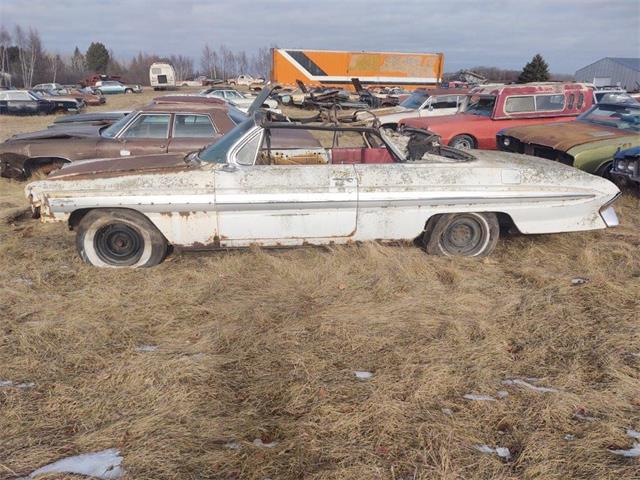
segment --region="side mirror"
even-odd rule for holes
[[[236,172],[238,169],[238,167],[234,164],[225,163],[221,169],[221,171],[225,172],[230,173]]]

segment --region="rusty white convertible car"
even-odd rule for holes
[[[476,151],[469,153],[439,145],[437,137],[423,130],[406,129],[400,132],[377,128],[274,121],[258,113],[213,144],[189,155],[168,154],[82,161],[64,167],[43,180],[30,183],[25,191],[35,213],[45,221],[65,222],[77,232],[76,245],[82,260],[100,267],[146,267],[161,263],[169,250],[231,248],[253,245],[287,246],[368,241],[418,240],[430,254],[479,257],[489,254],[496,245],[501,230],[515,229],[524,234],[581,231],[615,226],[619,222],[611,205],[620,192],[612,182],[549,160],[503,152]]]

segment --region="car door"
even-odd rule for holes
[[[329,163],[305,164],[256,164],[256,160],[262,153],[264,130],[257,128],[230,151],[227,164],[218,167],[215,172],[215,200],[219,233],[222,245],[241,246],[256,243],[264,245],[292,245],[304,243],[326,243],[333,240],[345,241],[355,234],[357,214],[357,182],[353,165],[333,165]],[[301,139],[289,138],[288,147],[298,147]],[[289,148],[298,152],[299,148]]]
[[[7,92],[7,109],[9,113],[22,114],[35,114],[38,110],[38,104],[37,100],[30,96],[28,92],[24,91],[20,91],[16,92]]]
[[[113,139],[104,138],[98,143],[97,152],[98,156],[112,157],[138,155],[160,154],[167,152],[169,139],[169,129],[171,122],[171,114],[167,113],[144,113],[139,115],[133,120]]]
[[[206,114],[174,114],[172,133],[168,145],[168,152],[172,153],[177,152],[182,152],[186,153],[198,150],[214,142],[222,136],[214,125],[210,116]]]

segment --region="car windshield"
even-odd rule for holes
[[[197,158],[199,160],[211,163],[227,163],[227,154],[230,148],[250,130],[255,126],[253,119],[248,119],[234,128],[217,142],[207,147],[199,153]]]
[[[37,100],[40,99],[40,100],[44,99],[44,97],[41,93],[34,91],[29,91],[28,93],[32,98]]]
[[[100,135],[105,138],[114,138],[117,133],[126,125],[131,118],[134,113],[130,113],[114,123],[100,131]]]
[[[429,98],[429,94],[425,92],[418,92],[416,91],[403,101],[399,105],[406,108],[413,109],[417,109]]]
[[[469,100],[464,113],[475,114],[473,115],[491,116],[495,105],[496,97],[494,96],[471,96]]]
[[[231,98],[244,98],[241,94],[235,91],[231,90],[229,91],[227,91],[227,96]]]
[[[640,132],[640,108],[631,106],[611,105],[600,104],[595,106],[590,110],[579,116],[577,119],[587,123],[636,132]]]

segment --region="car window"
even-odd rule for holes
[[[259,132],[255,135],[238,150],[235,155],[235,160],[238,164],[243,165],[254,165],[256,158],[259,145],[260,147],[261,136],[262,138],[261,132]]]
[[[212,137],[216,132],[209,115],[181,114],[175,114],[173,136],[175,138],[199,138]]]
[[[536,111],[560,111],[564,109],[564,101],[565,97],[561,94],[557,94],[555,95],[535,95],[535,101]]]
[[[8,100],[17,101],[30,101],[34,99],[26,92],[11,92],[9,93],[8,94]]]
[[[574,95],[573,93],[569,95],[568,103],[567,107],[569,110],[573,109],[574,104],[575,100],[575,93]]]
[[[505,104],[505,111],[509,113],[535,112],[535,101],[533,96],[513,96],[507,98]]]
[[[0,92],[0,101],[6,101],[7,99],[7,94],[5,93]]]
[[[583,107],[584,103],[584,94],[582,93],[580,93],[578,97],[578,99],[577,108],[580,109]]]
[[[434,109],[453,108],[457,108],[457,96],[440,96],[433,98],[431,104]]]
[[[168,134],[170,115],[168,114],[150,114],[148,115],[141,115],[128,127],[122,136],[124,138],[167,138]]]

